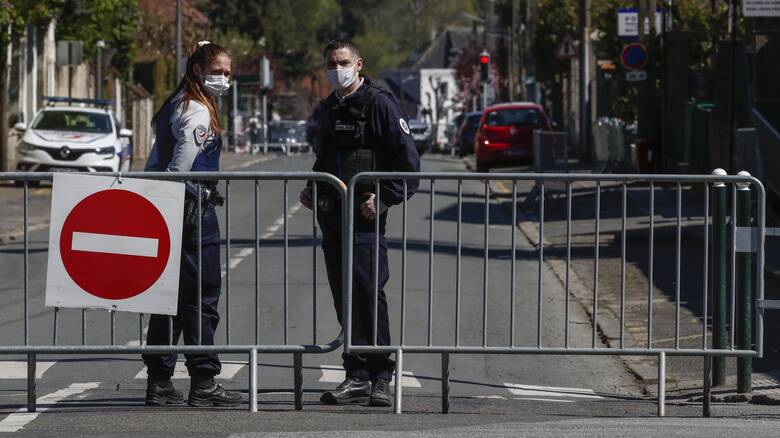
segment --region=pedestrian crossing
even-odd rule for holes
[[[591,389],[566,387],[546,386],[506,382],[500,386],[496,385],[462,380],[452,380],[451,387],[463,392],[461,396],[476,398],[546,401],[591,401],[605,398]],[[322,389],[331,388],[345,380],[345,371],[340,365],[326,365],[304,367],[304,386]],[[248,373],[248,362],[237,360],[222,360],[222,372],[215,378],[232,386],[245,385]],[[404,389],[414,389],[438,394],[441,390],[441,380],[437,377],[421,377],[412,371],[404,371],[401,384]],[[292,374],[290,365],[279,365],[261,364],[258,370],[261,387],[264,382],[288,382],[291,386]],[[0,361],[0,380],[25,380],[27,376],[27,362],[15,360]],[[59,363],[55,361],[39,361],[36,365],[36,379],[56,380],[61,376],[53,371]],[[172,379],[179,380],[190,379],[183,359],[177,362]],[[123,380],[121,376],[128,368],[108,366],[114,373],[108,377],[106,383]],[[141,364],[137,371],[125,375],[132,375],[134,381],[146,380],[147,374],[146,367]],[[64,366],[74,366],[73,362],[63,361]],[[395,375],[390,385],[395,386]]]

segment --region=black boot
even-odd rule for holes
[[[145,403],[148,406],[180,405],[184,403],[183,395],[182,392],[174,388],[170,380],[171,379],[161,379],[149,377],[147,380],[147,385]]]
[[[320,399],[321,402],[327,404],[336,404],[356,402],[365,402],[369,397],[371,389],[370,381],[354,377],[345,379],[335,390],[323,393]]]
[[[188,400],[189,405],[195,407],[234,407],[240,405],[243,396],[238,392],[225,390],[220,384],[215,383],[213,377],[208,378],[192,379]]]
[[[387,407],[391,406],[392,402],[391,394],[389,389],[390,383],[388,380],[382,379],[376,379],[373,383],[370,395],[369,406],[380,407]]]

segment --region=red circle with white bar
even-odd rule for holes
[[[74,207],[65,219],[60,236],[60,252],[64,267],[73,281],[86,292],[97,297],[110,300],[123,300],[139,295],[148,289],[159,279],[166,267],[170,253],[170,240],[168,227],[162,215],[152,202],[133,192],[119,189],[110,189],[97,192],[83,199]]]

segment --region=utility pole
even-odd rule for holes
[[[730,37],[729,88],[730,86],[729,103],[729,173],[736,173],[735,141],[736,129],[736,84],[735,80],[736,68],[735,69],[736,59],[737,7],[737,0],[729,0],[729,20],[728,24]]]
[[[510,101],[514,101],[516,93],[516,85],[518,73],[517,66],[517,52],[516,48],[518,29],[520,2],[519,0],[512,0],[512,9],[511,26],[509,38],[510,47],[509,50],[509,75],[508,79],[509,93],[508,93]]]
[[[639,21],[638,32],[639,42],[647,49],[648,61],[645,68],[647,76],[645,80],[638,84],[638,135],[640,140],[649,141],[655,141],[656,152],[653,157],[654,167],[657,171],[664,171],[667,157],[658,154],[658,142],[656,90],[655,79],[655,58],[657,51],[655,47],[655,26],[656,0],[639,0]]]
[[[176,0],[176,49],[175,53],[176,59],[176,82],[180,81],[183,75],[181,63],[182,55],[181,49],[182,43],[182,5],[181,0]]]
[[[580,153],[582,157],[589,153],[590,123],[590,117],[589,104],[590,100],[589,91],[589,58],[590,46],[589,42],[590,26],[590,13],[588,0],[579,0],[579,24],[580,30],[579,61],[579,87],[580,119]]]
[[[104,40],[99,40],[96,44],[96,66],[95,89],[95,99],[102,99],[103,77],[103,50],[106,45]]]

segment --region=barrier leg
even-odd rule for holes
[[[253,348],[250,350],[249,365],[249,412],[257,412],[257,354],[257,350]]]
[[[449,353],[442,353],[442,413],[449,413],[450,404],[449,395],[449,382],[450,378],[449,373]]]
[[[27,389],[27,408],[28,412],[36,412],[36,354],[28,354],[28,358]]]
[[[294,374],[295,396],[295,410],[303,410],[303,390],[302,361],[303,353],[294,353]]]
[[[396,365],[395,388],[395,399],[394,414],[402,414],[402,389],[403,357],[403,353],[402,349],[396,349]]]
[[[712,380],[711,382],[712,374],[712,356],[708,355],[704,357],[704,368],[703,391],[703,417],[707,418],[711,417],[711,394]]]
[[[665,417],[665,401],[666,397],[665,390],[666,392],[665,377],[665,361],[666,357],[664,352],[660,352],[658,358],[658,417]]]

